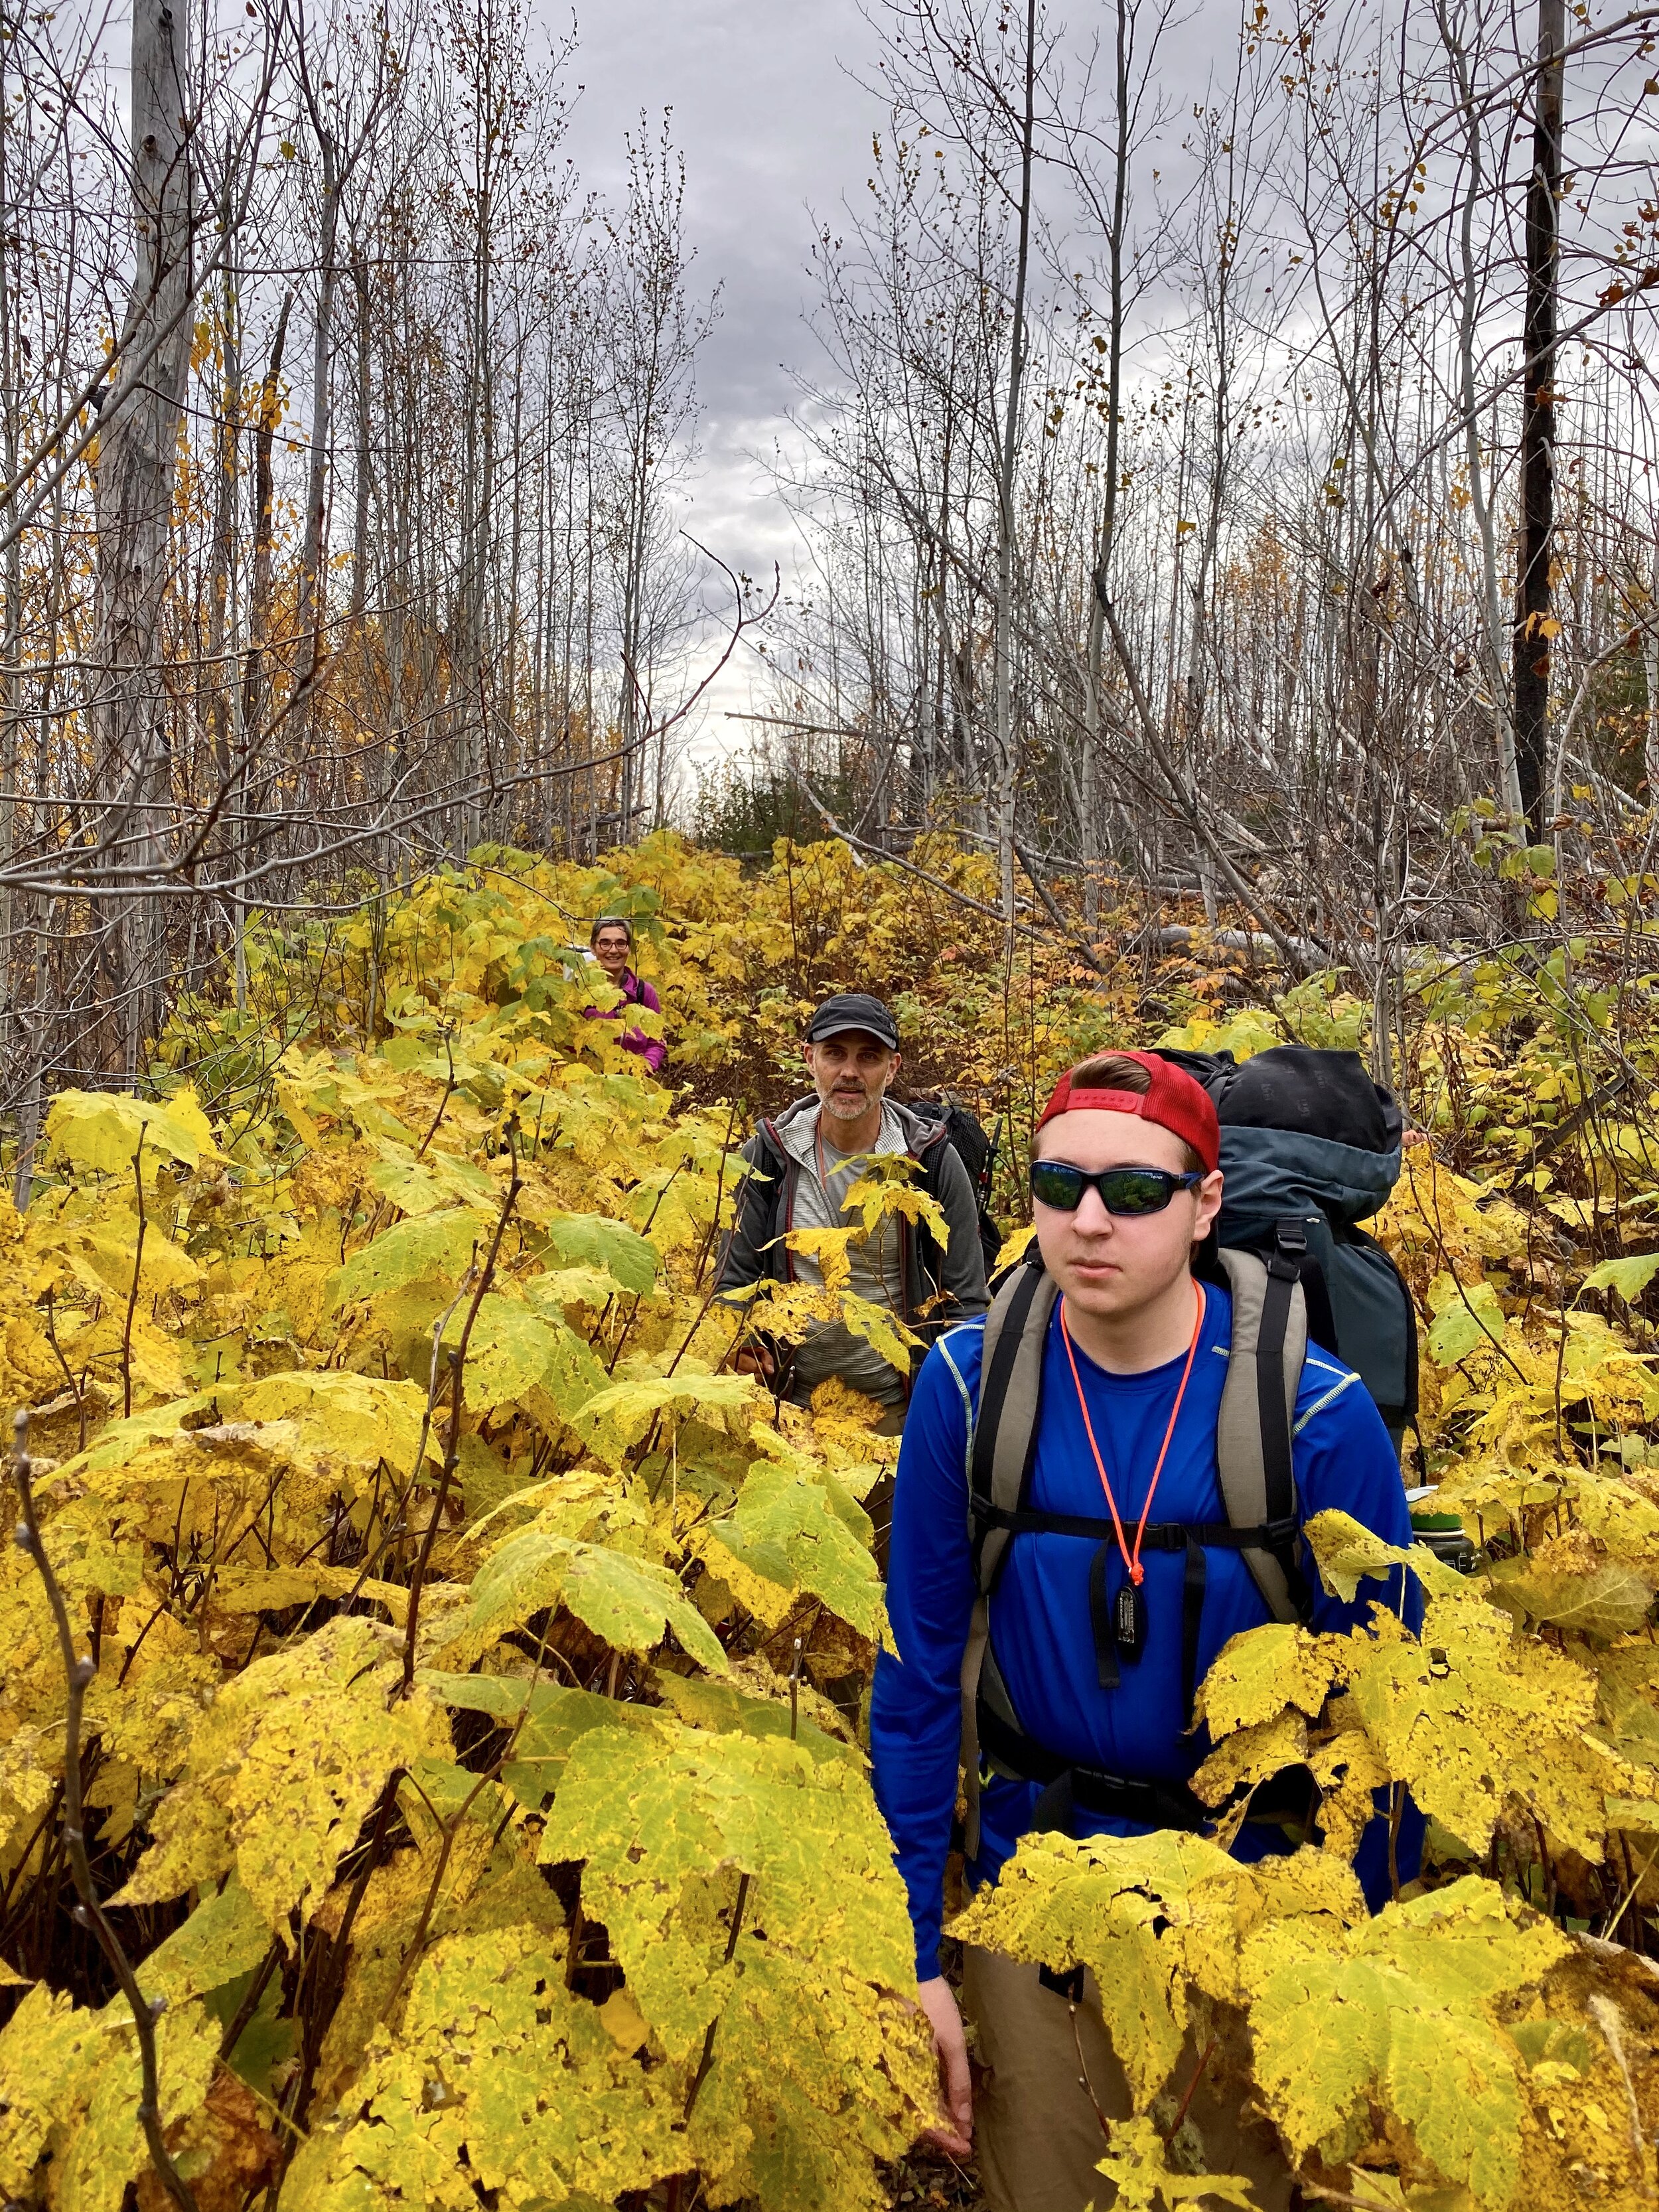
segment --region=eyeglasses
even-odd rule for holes
[[[1030,1188],[1036,1200],[1054,1210],[1070,1212],[1079,1208],[1086,1190],[1094,1188],[1108,1212],[1115,1216],[1144,1216],[1165,1210],[1177,1190],[1197,1190],[1206,1178],[1197,1172],[1177,1173],[1150,1167],[1122,1166],[1091,1173],[1068,1163],[1043,1159],[1030,1163]]]

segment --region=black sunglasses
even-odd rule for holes
[[[1177,1190],[1197,1190],[1205,1179],[1200,1172],[1178,1173],[1151,1167],[1121,1166],[1091,1173],[1073,1164],[1055,1160],[1039,1159],[1030,1164],[1030,1187],[1034,1199],[1047,1206],[1066,1212],[1076,1211],[1088,1188],[1095,1189],[1107,1212],[1115,1216],[1145,1216],[1165,1210]]]

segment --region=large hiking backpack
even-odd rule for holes
[[[1237,1067],[1230,1054],[1167,1054],[1212,1091],[1221,1125],[1223,1207],[1202,1270],[1231,1291],[1234,1327],[1217,1431],[1218,1466],[1227,1522],[1218,1524],[1149,1523],[1142,1548],[1183,1552],[1183,1706],[1192,1708],[1208,1548],[1238,1550],[1274,1620],[1305,1620],[1311,1594],[1300,1565],[1300,1520],[1291,1452],[1294,1410],[1308,1341],[1317,1341],[1361,1374],[1396,1437],[1416,1410],[1416,1339],[1410,1296],[1388,1255],[1357,1227],[1383,1204],[1399,1173],[1401,1117],[1391,1096],[1371,1082],[1357,1054],[1278,1047]],[[978,1851],[978,1786],[986,1771],[1043,1784],[1034,1824],[1067,1827],[1073,1803],[1161,1826],[1198,1828],[1207,1815],[1185,1787],[1107,1774],[1073,1764],[1025,1734],[989,1645],[989,1600],[1011,1542],[1021,1533],[1068,1534],[1096,1542],[1090,1601],[1101,1686],[1119,1680],[1105,1589],[1111,1522],[1034,1510],[1029,1498],[1039,1425],[1043,1352],[1056,1291],[1033,1242],[1026,1261],[1003,1279],[988,1315],[969,1457],[969,1523],[978,1595],[962,1671],[969,1856]]]
[[[1401,1112],[1392,1095],[1371,1080],[1357,1053],[1287,1045],[1271,1048],[1237,1066],[1231,1054],[1162,1053],[1195,1077],[1211,1094],[1221,1127],[1220,1164],[1224,1176],[1222,1212],[1200,1269],[1220,1282],[1219,1254],[1228,1250],[1294,1252],[1306,1302],[1309,1338],[1359,1373],[1398,1444],[1416,1413],[1418,1361],[1415,1316],[1410,1295],[1390,1257],[1358,1225],[1381,1210],[1399,1176],[1402,1136]]]
[[[934,1097],[921,1097],[906,1102],[908,1110],[932,1125],[943,1124],[948,1139],[962,1160],[974,1189],[977,1212],[978,1231],[988,1276],[994,1271],[1003,1240],[1001,1230],[990,1212],[990,1197],[1001,1130],[1000,1120],[989,1134],[971,1111],[947,1091]]]

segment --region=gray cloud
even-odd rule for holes
[[[848,72],[872,76],[877,38],[854,0],[772,0],[769,6],[739,8],[731,0],[603,0],[578,20],[579,46],[570,76],[583,88],[573,116],[569,147],[584,181],[608,195],[618,193],[625,175],[623,142],[645,109],[653,131],[665,107],[672,108],[672,131],[686,159],[686,235],[696,249],[695,289],[720,289],[720,317],[699,359],[702,465],[688,489],[687,526],[731,565],[764,576],[776,560],[787,568],[793,540],[791,523],[756,460],[788,434],[787,415],[795,392],[789,372],[815,365],[805,264],[815,211],[831,220],[842,198],[862,192],[883,108]],[[743,729],[725,716],[747,704],[748,672],[733,665],[721,679],[702,720],[702,752],[742,741]],[[544,20],[556,31],[561,20],[543,1]]]

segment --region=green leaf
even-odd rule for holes
[[[672,1631],[689,1656],[717,1672],[726,1671],[725,1651],[673,1573],[659,1564],[571,1538],[543,1526],[533,1526],[507,1537],[472,1578],[470,1603],[446,1650],[448,1657],[476,1658],[538,1613],[560,1602],[613,1647],[647,1655]]]
[[[816,2039],[830,2045],[857,2026],[860,1984],[903,1991],[914,1984],[913,1942],[885,1830],[862,1774],[843,1761],[816,1759],[798,1743],[680,1730],[644,1763],[633,1733],[612,1729],[585,1735],[573,1749],[541,1843],[542,1861],[583,1860],[582,1909],[605,1923],[634,1997],[672,2057],[693,2057],[708,2023],[765,1973],[763,1960],[789,1973]],[[726,1963],[726,1934],[710,1908],[731,1903],[738,1872],[749,1874],[756,1887],[732,1965]],[[769,2063],[787,2073],[790,2054],[778,2049]],[[690,1891],[707,1900],[691,1911]],[[768,2063],[754,2051],[750,2068]]]
[[[270,1932],[247,1892],[234,1879],[221,1892],[208,1896],[186,1921],[151,1953],[139,1969],[140,1987],[146,1998],[162,1996],[174,2006],[191,1996],[207,1994],[251,1972],[263,1960],[270,1942]]]
[[[1632,1302],[1641,1296],[1659,1267],[1659,1252],[1627,1255],[1599,1263],[1586,1277],[1582,1287],[1584,1291],[1613,1290],[1627,1301]]]
[[[335,1308],[381,1296],[429,1275],[452,1281],[458,1289],[477,1248],[487,1240],[489,1230],[483,1216],[471,1208],[453,1208],[397,1223],[351,1257],[328,1279],[328,1302]]]
[[[464,1387],[468,1403],[483,1413],[520,1401],[533,1390],[544,1390],[561,1414],[586,1404],[608,1384],[605,1371],[586,1344],[557,1315],[550,1318],[512,1298],[491,1291],[482,1300],[469,1343]],[[458,1314],[450,1329],[452,1338],[459,1333],[462,1317]]]
[[[616,1296],[630,1294],[629,1286],[605,1268],[583,1265],[553,1270],[532,1279],[524,1285],[526,1298],[540,1308],[561,1315],[567,1305],[578,1304],[590,1308],[601,1307]]]
[[[406,1217],[425,1216],[459,1202],[491,1218],[499,1210],[502,1194],[485,1170],[464,1158],[449,1154],[429,1153],[424,1160],[417,1160],[410,1148],[384,1139],[380,1146],[383,1159],[371,1172],[370,1180],[374,1188],[391,1199]]]
[[[754,1736],[791,1738],[791,1717],[788,1704],[746,1694],[723,1682],[663,1673],[658,1681],[665,1699],[682,1722],[690,1726],[726,1734],[738,1733]],[[863,1757],[857,1746],[826,1733],[803,1716],[797,1715],[795,1740],[816,1759],[838,1758],[862,1769]]]
[[[646,1655],[662,1641],[665,1629],[671,1630],[688,1655],[719,1674],[726,1671],[729,1663],[718,1638],[689,1598],[678,1577],[666,1567],[595,1545],[574,1543],[561,1590],[562,1601],[588,1627],[613,1646]]]
[[[1496,1562],[1491,1570],[1490,1593],[1492,1601],[1525,1620],[1540,1622],[1603,1645],[1639,1629],[1645,1622],[1655,1595],[1654,1583],[1634,1568],[1613,1559],[1587,1573],[1550,1572],[1525,1558]]]
[[[795,1454],[787,1464],[758,1462],[745,1479],[732,1514],[713,1525],[714,1542],[749,1571],[791,1592],[808,1590],[872,1644],[889,1636],[882,1586],[869,1547],[872,1526],[867,1516],[831,1474]],[[709,1547],[702,1547],[713,1571],[726,1576],[726,1563]]]
[[[1491,1285],[1483,1282],[1462,1289],[1453,1286],[1438,1310],[1426,1340],[1428,1352],[1437,1365],[1449,1370],[1474,1352],[1503,1341],[1505,1320],[1498,1297]]]
[[[110,1093],[70,1091],[58,1093],[48,1112],[45,1133],[47,1146],[81,1169],[130,1176],[142,1142],[149,1164],[172,1158],[195,1169],[204,1156],[219,1158],[206,1118],[192,1095],[186,1091],[164,1104]]]
[[[642,1295],[652,1289],[661,1261],[654,1245],[631,1227],[597,1214],[557,1214],[540,1224],[543,1233],[567,1265],[591,1267],[606,1271],[628,1291]]]
[[[529,1810],[538,1812],[559,1784],[572,1747],[593,1729],[626,1727],[644,1739],[659,1738],[674,1725],[670,1717],[650,1706],[626,1704],[572,1686],[518,1678],[421,1669],[417,1679],[443,1702],[457,1709],[486,1713],[507,1729],[516,1729],[512,1759],[502,1769],[501,1781]],[[651,1756],[642,1745],[641,1757]]]
[[[660,1415],[674,1425],[700,1417],[720,1428],[757,1410],[761,1394],[752,1377],[746,1375],[700,1371],[688,1359],[673,1375],[635,1376],[596,1393],[572,1416],[584,1433],[592,1435],[595,1450],[616,1465],[629,1447],[641,1439]]]

